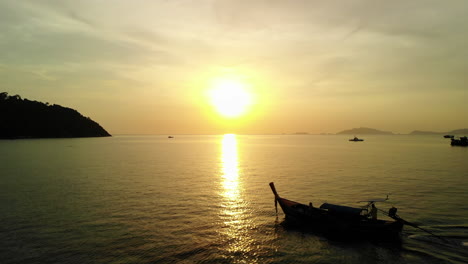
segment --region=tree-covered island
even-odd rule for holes
[[[5,91],[0,94],[0,139],[6,139],[29,138],[62,138],[85,137],[106,137],[111,136],[108,132],[97,123],[89,118],[82,115],[77,111],[73,109],[54,104],[52,105],[45,103],[23,99],[18,95],[9,96]]]

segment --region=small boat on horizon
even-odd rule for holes
[[[454,138],[454,135],[444,135],[444,138]]]
[[[364,139],[359,139],[359,138],[355,136],[353,139],[349,139],[349,141],[360,142],[360,141],[364,141]]]
[[[168,138],[175,138],[172,136],[168,136]]]
[[[388,216],[394,220],[387,220],[377,219],[376,212],[375,202],[385,201],[387,199],[375,199],[371,201],[365,201],[369,203],[362,208],[357,208],[326,203],[323,204],[319,207],[314,207],[311,202],[308,205],[286,199],[279,196],[272,181],[269,185],[275,197],[275,208],[279,204],[286,217],[286,221],[295,225],[312,229],[323,233],[353,238],[368,238],[372,239],[392,241],[400,239],[400,235],[404,225],[407,222],[400,218],[396,215],[397,209],[393,207],[389,209]],[[375,215],[370,212],[375,211]]]

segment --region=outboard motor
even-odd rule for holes
[[[397,208],[395,207],[391,207],[389,210],[388,215],[392,218],[393,218],[397,217],[396,212],[397,214]]]

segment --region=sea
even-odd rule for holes
[[[468,263],[468,147],[450,146],[450,140],[438,135],[366,135],[363,142],[349,142],[346,135],[191,135],[117,136],[106,138],[0,140],[0,263],[81,263],[351,263]],[[280,209],[276,212],[270,182],[274,182],[278,193],[284,198],[317,206],[325,202],[356,207],[364,206],[366,200],[389,197],[387,201],[377,203],[377,207],[385,211],[392,206],[397,207],[399,216],[423,229],[405,225],[399,242],[377,242],[360,238],[344,240],[300,228],[291,228]],[[378,217],[384,219],[385,215],[379,211]]]

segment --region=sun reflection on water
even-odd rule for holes
[[[222,143],[221,161],[222,165],[221,194],[223,201],[220,215],[222,222],[222,228],[219,230],[222,235],[223,242],[226,246],[227,253],[227,257],[232,258],[233,263],[257,263],[254,250],[254,241],[249,233],[252,227],[252,221],[247,209],[247,205],[242,196],[242,185],[239,173],[238,148],[236,135],[232,134],[227,134],[223,136]]]
[[[221,153],[223,180],[223,186],[224,190],[223,195],[226,198],[233,201],[237,199],[239,195],[239,174],[238,163],[237,142],[236,135],[232,134],[227,134],[223,136],[222,145],[222,155]]]

